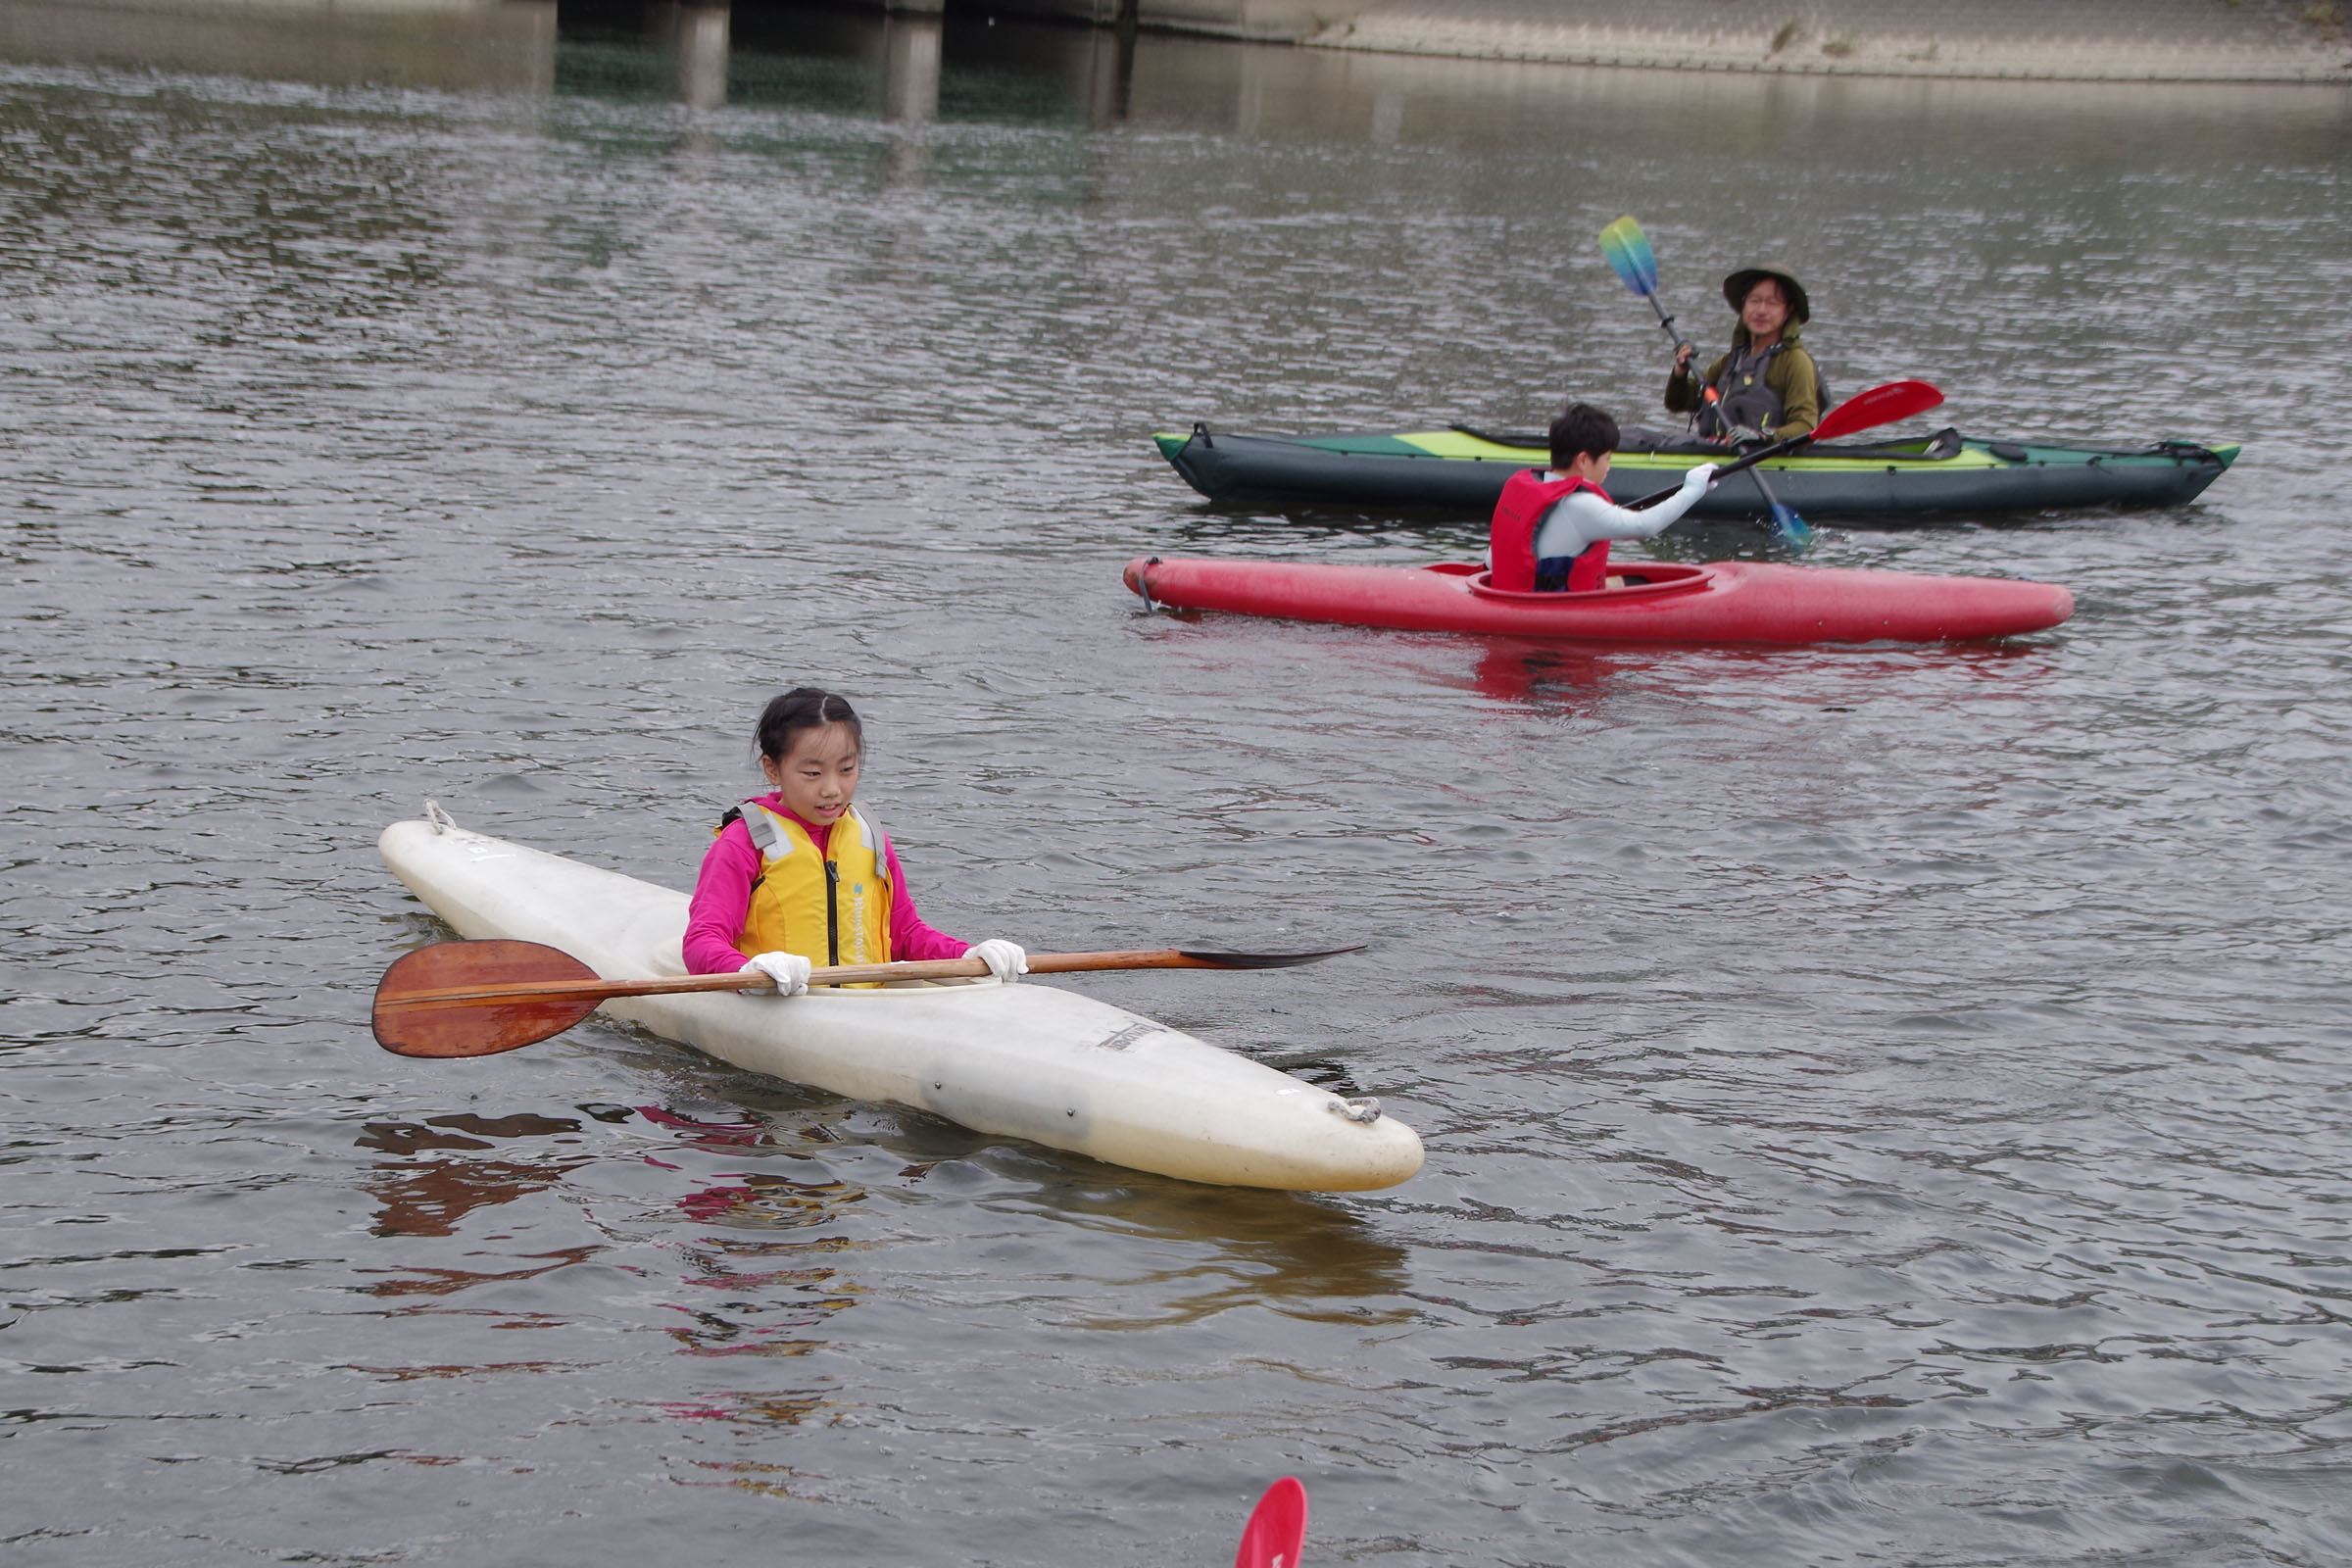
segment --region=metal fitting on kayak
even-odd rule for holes
[[[1379,1119],[1382,1113],[1377,1098],[1368,1096],[1348,1098],[1337,1098],[1325,1103],[1327,1109],[1353,1122],[1368,1124]]]

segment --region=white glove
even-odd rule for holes
[[[1715,482],[1718,469],[1715,464],[1700,464],[1686,471],[1682,486],[1684,490],[1695,490],[1701,492],[1711,488]]]
[[[811,959],[798,955],[780,951],[757,955],[744,965],[744,972],[756,970],[766,975],[775,982],[777,994],[783,997],[807,993],[812,968]]]
[[[1004,939],[992,939],[967,948],[963,956],[979,958],[987,964],[993,976],[1001,983],[1013,983],[1020,975],[1028,972],[1025,951],[1019,946]]]

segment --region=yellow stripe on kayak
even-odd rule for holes
[[[1529,466],[1549,461],[1547,451],[1538,448],[1508,446],[1457,431],[1398,433],[1394,439],[1438,457],[1455,459],[1481,459]]]
[[[1896,455],[1866,458],[1793,456],[1767,460],[1755,466],[1773,471],[1865,472],[1880,471],[1889,467],[1937,471],[1974,470],[2009,466],[1985,452],[1966,449],[1950,458],[1926,459]],[[1620,453],[1613,462],[1612,470],[1653,471],[1662,474],[1680,474],[1701,459],[1689,454]]]
[[[1874,471],[1887,466],[1932,468],[1936,471],[1984,469],[2009,466],[1984,450],[1969,446],[1951,458],[1924,459],[1898,456],[1849,457],[1815,457],[1799,455],[1768,460],[1759,466],[1773,471],[1815,471],[1834,472]],[[1456,431],[1399,433],[1395,439],[1437,457],[1506,462],[1524,466],[1540,466],[1548,462],[1548,453],[1542,449],[1508,446]],[[1695,454],[1620,451],[1613,461],[1613,470],[1680,474],[1700,460]]]

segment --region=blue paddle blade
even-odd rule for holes
[[[1787,506],[1776,502],[1771,509],[1773,538],[1784,546],[1792,554],[1802,554],[1811,544],[1814,532],[1793,510]]]
[[[1604,257],[1613,270],[1631,290],[1645,297],[1656,294],[1658,276],[1654,254],[1645,233],[1635,219],[1625,215],[1600,230],[1599,242]]]

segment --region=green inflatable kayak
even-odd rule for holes
[[[2188,504],[2231,465],[2241,449],[2172,440],[2132,449],[1983,439],[1946,429],[1925,438],[1882,443],[1828,443],[1761,464],[1779,500],[1810,517],[1904,517],[2096,507],[2154,508]],[[1329,505],[1359,509],[1430,509],[1486,515],[1511,472],[1547,464],[1546,438],[1540,434],[1494,434],[1459,425],[1438,430],[1297,435],[1237,435],[1196,424],[1190,432],[1155,434],[1160,452],[1193,488],[1215,503],[1243,506]],[[1728,457],[1728,449],[1673,433],[1635,427],[1626,430],[1606,486],[1620,503],[1670,487],[1692,463]],[[1767,511],[1756,485],[1734,477],[1710,492],[1691,512],[1698,517],[1761,517]]]

